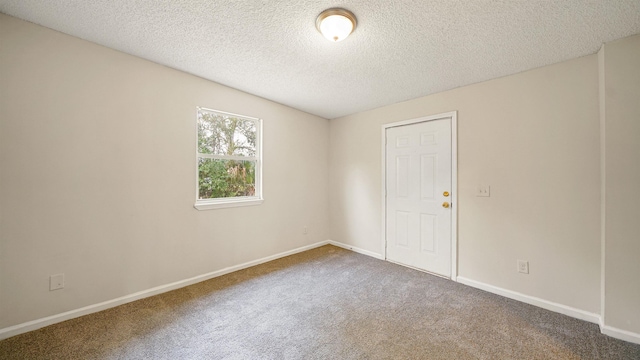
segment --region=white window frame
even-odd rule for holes
[[[197,107],[196,116],[196,139],[195,143],[196,161],[195,172],[196,190],[195,194],[196,202],[194,207],[199,210],[207,210],[234,207],[258,205],[263,203],[262,188],[262,119],[222,111],[201,107]],[[246,156],[235,156],[223,155],[203,154],[198,152],[198,115],[201,111],[235,117],[245,120],[254,121],[256,124],[256,154],[254,157]],[[250,196],[221,198],[207,199],[199,199],[199,175],[198,160],[201,158],[233,160],[247,160],[256,161],[255,170],[255,196]]]

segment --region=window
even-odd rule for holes
[[[262,123],[259,119],[202,108],[197,108],[197,195],[195,207],[200,210],[237,206],[256,205],[262,203],[261,184],[261,131]]]

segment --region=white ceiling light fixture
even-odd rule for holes
[[[353,13],[345,9],[339,8],[331,8],[326,10],[325,10],[318,15],[316,22],[316,26],[319,32],[326,38],[331,41],[336,42],[343,40],[355,30],[357,22]]]

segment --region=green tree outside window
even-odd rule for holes
[[[256,168],[258,164],[258,154],[256,141],[258,134],[258,120],[199,108],[198,115],[198,200],[240,197],[251,197],[256,196]]]

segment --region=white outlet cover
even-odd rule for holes
[[[518,272],[525,274],[529,274],[529,265],[528,261],[523,260],[519,260],[517,261],[518,267]]]

